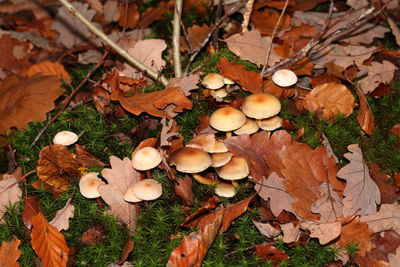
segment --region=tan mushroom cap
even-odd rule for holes
[[[98,186],[104,184],[105,184],[101,179],[97,178],[88,178],[81,184],[80,189],[80,191],[83,196],[87,198],[96,198],[100,196],[100,194],[98,190]]]
[[[227,96],[228,94],[225,88],[220,88],[222,89],[219,89],[211,91],[211,95],[216,98],[219,97],[219,98],[223,98]]]
[[[202,82],[205,87],[212,90],[218,89],[224,86],[224,78],[222,75],[215,73],[209,73],[204,77]]]
[[[282,127],[282,125],[283,119],[278,116],[273,116],[273,117],[265,119],[258,121],[258,124],[261,129],[268,131],[272,131],[281,127]]]
[[[203,133],[205,134],[199,134],[186,143],[185,147],[190,147],[200,149],[208,152],[211,148],[212,149],[216,142],[215,135],[213,134],[207,133]]]
[[[219,141],[216,141],[214,145],[208,152],[211,153],[218,153],[227,152],[228,150],[228,149],[223,142]]]
[[[141,202],[143,199],[138,198],[134,193],[133,190],[133,186],[132,186],[128,188],[123,197],[124,200],[128,202]]]
[[[95,172],[90,172],[86,174],[81,177],[79,181],[79,187],[81,187],[84,182],[88,179],[94,178],[95,179],[101,179],[98,177],[99,173]]]
[[[211,158],[208,153],[202,150],[194,148],[188,147],[184,147],[176,150],[170,155],[170,159],[172,164],[176,166],[176,169],[181,172],[188,173],[197,173],[202,171],[206,169],[210,166],[212,162]]]
[[[252,119],[246,118],[246,122],[243,126],[233,132],[237,135],[244,134],[250,134],[248,135],[255,133],[259,130],[259,127],[257,123],[253,120]]]
[[[286,69],[282,69],[277,71],[272,75],[272,81],[277,85],[282,87],[286,87],[291,86],[297,83],[298,79],[296,75],[293,71]]]
[[[162,187],[160,183],[153,179],[145,179],[138,182],[133,186],[132,190],[134,194],[138,198],[144,200],[153,200],[159,198],[162,194]]]
[[[228,163],[221,167],[215,168],[216,171],[219,177],[220,177],[227,180],[237,180],[242,179],[248,176],[249,174],[249,168],[245,159],[233,156],[231,159]]]
[[[223,77],[225,85],[231,85],[235,83],[234,81],[228,78],[224,77],[224,79]]]
[[[220,131],[224,131],[226,132],[235,130],[241,127],[246,121],[246,116],[244,113],[237,109],[232,107],[223,107],[213,112],[210,118],[210,125],[214,128]]]
[[[215,189],[215,194],[219,196],[228,198],[232,197],[236,195],[236,191],[233,185],[231,184],[221,183],[217,185]]]
[[[137,170],[143,171],[151,169],[159,165],[162,160],[161,153],[160,155],[159,151],[152,147],[143,147],[132,154],[132,166]]]
[[[78,138],[79,138],[78,135],[70,131],[61,131],[54,136],[53,141],[54,144],[58,144],[66,146],[68,146],[77,142]]]
[[[211,166],[214,167],[220,167],[228,163],[232,157],[233,155],[232,153],[228,152],[225,152],[221,153],[215,153],[211,154],[212,163]]]
[[[275,115],[279,113],[281,109],[281,104],[278,98],[271,94],[265,93],[261,93],[257,94],[253,94],[246,97],[242,105],[242,110],[248,117],[258,119],[262,119],[270,117]]]

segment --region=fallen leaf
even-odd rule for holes
[[[117,264],[123,265],[126,260],[131,252],[133,251],[134,245],[133,241],[130,239],[128,239],[125,243],[122,250],[120,258],[116,263]]]
[[[315,113],[325,119],[325,120],[333,118],[338,114],[342,114],[346,116],[346,117],[352,114],[355,103],[355,99],[347,87],[342,84],[332,83],[326,83],[319,85],[309,92],[309,93],[305,98],[303,102],[304,107],[309,111]]]
[[[381,63],[373,61],[368,65],[363,65],[360,67],[360,71],[366,73],[366,77],[363,78],[357,81],[359,84],[364,94],[367,94],[372,92],[378,87],[380,83],[389,84],[393,80],[395,72],[397,67],[390,62],[385,60]]]
[[[0,68],[8,70],[19,75],[24,76],[27,68],[32,64],[29,61],[29,42],[23,41],[18,40],[13,38],[7,34],[2,34],[0,38],[0,48],[2,52],[0,56]]]
[[[163,18],[168,11],[172,10],[171,6],[166,2],[164,1],[160,1],[156,7],[151,7],[145,10],[141,15],[141,19],[138,24],[137,27],[143,29],[143,28],[147,28],[149,26],[154,22]]]
[[[75,144],[76,156],[77,161],[78,161],[82,164],[87,167],[104,167],[105,163],[95,157],[91,154],[82,146],[78,144]]]
[[[10,242],[2,241],[0,248],[0,266],[9,267],[18,267],[20,266],[18,262],[18,260],[21,255],[22,251],[18,249],[19,244],[20,245],[21,241],[15,236],[14,235],[12,239]]]
[[[319,189],[320,193],[318,198],[315,203],[312,204],[311,209],[312,212],[321,214],[320,222],[332,222],[337,220],[338,218],[343,216],[342,211],[343,207],[342,200],[339,196],[333,189],[331,184],[327,183],[322,183]]]
[[[74,217],[75,206],[71,204],[72,197],[66,203],[64,207],[56,212],[56,214],[53,219],[53,220],[48,223],[55,227],[56,227],[58,231],[64,230],[68,230],[69,228],[69,219]]]
[[[118,25],[125,28],[132,29],[136,27],[139,23],[140,19],[140,14],[138,5],[134,3],[130,3],[126,5],[125,3],[120,3],[119,6],[119,14]]]
[[[389,17],[387,17],[387,20],[392,32],[392,33],[395,37],[397,45],[400,45],[400,29],[394,21]]]
[[[182,179],[177,178],[175,181],[177,182],[174,185],[175,193],[181,198],[185,205],[186,206],[191,207],[193,203],[194,198],[194,194],[192,188],[192,179],[187,175]]]
[[[60,96],[64,91],[61,87],[61,83],[57,77],[51,76],[41,76],[37,75],[28,79],[16,79],[6,87],[3,81],[0,91],[0,132],[8,131],[12,127],[16,127],[19,129],[27,125],[28,122],[35,121],[42,121],[46,120],[46,113],[54,108],[54,100]]]
[[[321,3],[327,2],[327,0],[295,0],[295,10],[300,10],[304,11],[312,9],[317,5]]]
[[[247,60],[255,64],[259,67],[265,64],[266,56],[266,52],[271,41],[271,37],[262,37],[259,30],[255,29],[247,32],[235,34],[224,40],[228,44],[228,49],[238,56],[243,60]],[[275,52],[272,48],[269,57],[267,66],[271,66],[278,62],[279,62],[280,58]]]
[[[42,213],[39,213],[32,218],[32,224],[33,228],[31,232],[31,239],[32,247],[40,258],[44,266],[66,266],[68,258],[69,249],[66,242],[64,237],[54,226],[50,225],[44,217]]]
[[[392,230],[396,231],[400,236],[400,205],[396,202],[392,204],[382,204],[378,212],[370,215],[361,216],[360,221],[368,223],[370,229],[375,233]]]
[[[185,218],[184,223],[183,221],[180,225],[180,227],[184,227],[188,225],[189,225],[189,223],[193,221],[201,215],[202,215],[217,207],[217,202],[219,199],[219,197],[215,196],[208,198],[206,201],[201,204],[201,207],[191,214]]]
[[[61,79],[62,78],[63,78],[68,82],[70,82],[71,78],[69,74],[65,69],[63,65],[60,64],[60,62],[43,61],[33,65],[28,69],[26,73],[28,77],[33,77],[36,73],[40,73],[45,76],[56,76]]]
[[[45,147],[40,151],[38,164],[36,170],[37,174],[41,181],[50,186],[65,192],[71,184],[77,182],[87,169],[80,163],[75,159],[75,155],[69,152],[68,148],[62,145],[54,144]]]
[[[89,245],[94,246],[104,241],[107,237],[105,229],[101,226],[91,226],[82,234],[81,241],[84,245]]]
[[[318,238],[320,245],[324,245],[330,242],[338,237],[341,233],[341,223],[339,222],[335,222],[319,223],[311,221],[304,221],[303,223],[302,221],[300,226],[301,228],[310,232],[310,237],[314,238]]]
[[[289,244],[298,241],[300,236],[300,224],[298,223],[289,222],[289,223],[279,225],[281,226],[281,230],[283,234],[283,238],[282,239],[285,244]]]
[[[228,78],[241,85],[243,90],[248,91],[252,93],[262,93],[263,82],[262,77],[259,73],[251,71],[246,70],[244,66],[227,60],[226,58],[220,58],[218,65],[217,65],[221,73],[224,77]]]
[[[267,237],[268,238],[273,238],[278,236],[281,232],[279,229],[277,229],[274,227],[269,223],[263,223],[252,220],[253,223],[262,235]]]
[[[24,200],[24,208],[22,212],[22,219],[25,226],[29,229],[31,229],[31,219],[36,215],[41,212],[40,205],[40,200],[36,197],[26,197]]]
[[[254,10],[250,18],[250,24],[259,31],[260,31],[263,36],[271,36],[277,22],[281,14],[281,12],[269,8],[265,8],[260,11]],[[290,17],[288,14],[284,14],[277,29],[277,32],[289,28],[290,24]]]
[[[115,22],[119,20],[120,16],[120,10],[118,7],[118,1],[112,0],[108,0],[104,5],[103,10],[104,18],[106,22]]]
[[[262,260],[271,260],[274,265],[275,266],[279,266],[279,263],[284,260],[288,260],[290,258],[284,250],[277,249],[277,248],[271,245],[267,244],[261,244],[255,246],[256,251],[255,252],[256,257]]]
[[[219,210],[213,220],[202,226],[198,232],[194,232],[184,238],[179,246],[172,251],[171,255],[167,264],[167,267],[197,266],[201,266],[203,260],[220,229],[222,221],[223,216],[223,212]]]
[[[356,93],[358,97],[360,104],[360,111],[357,117],[357,120],[362,129],[366,134],[371,135],[372,135],[375,129],[374,119],[372,111],[364,94],[357,88],[356,89]]]
[[[372,179],[374,180],[380,190],[381,196],[381,203],[383,204],[387,203],[390,204],[395,202],[400,199],[400,195],[396,186],[392,184],[390,184],[390,176],[381,172],[380,167],[376,164],[373,163],[368,165]]]
[[[199,79],[199,75],[195,74],[191,74],[191,75],[181,78],[174,78],[170,79],[168,83],[167,88],[172,87],[177,87],[181,89],[184,92],[185,96],[189,96],[190,95],[190,91],[198,88],[197,84],[198,84],[200,77]]]
[[[379,188],[371,178],[367,164],[363,160],[362,152],[358,144],[353,144],[348,146],[349,153],[344,154],[344,157],[350,161],[350,163],[339,170],[337,174],[337,177],[344,179],[347,183],[343,193],[344,197],[343,202],[343,214],[345,217],[355,215],[353,214],[364,215],[374,214],[377,209],[377,204],[380,204],[380,195]]]
[[[400,266],[400,246],[396,249],[395,253],[390,253],[388,254],[389,264],[391,266]],[[396,42],[398,42],[398,44],[400,44],[400,40]]]
[[[186,39],[182,36],[181,35],[180,41],[181,47],[181,51],[186,51],[191,54],[198,50],[201,46],[201,45],[213,28],[204,23],[204,24],[200,26],[198,25],[194,25],[191,27],[187,28],[188,38],[191,46],[190,47]],[[191,47],[192,49],[189,48]]]
[[[293,97],[295,94],[296,93],[294,88],[287,88],[281,87],[277,85],[270,79],[266,79],[263,84],[263,91],[264,93],[268,93],[273,95],[280,99]]]
[[[9,177],[0,181],[0,224],[4,223],[3,217],[5,213],[10,205],[14,205],[18,202],[19,202],[22,195],[22,191],[19,187],[17,178],[13,177]]]
[[[122,160],[114,156],[110,156],[110,162],[111,168],[104,168],[101,173],[103,177],[107,180],[108,184],[99,186],[98,188],[101,198],[109,205],[111,214],[115,215],[119,219],[125,224],[126,224],[130,232],[133,233],[135,229],[137,221],[137,209],[135,208],[135,204],[127,202],[123,199],[123,197],[128,188],[132,186],[139,181],[139,173],[133,169],[130,159],[126,157]]]

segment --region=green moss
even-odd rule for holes
[[[184,137],[185,141],[186,142],[192,138],[196,128],[199,124],[199,117],[203,115],[210,115],[211,113],[206,102],[204,101],[199,101],[199,102],[193,105],[193,109],[179,114],[175,119],[179,127],[179,131],[182,135]]]

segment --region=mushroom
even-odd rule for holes
[[[153,179],[145,179],[138,182],[127,190],[127,191],[132,190],[133,195],[137,197],[139,199],[149,201],[149,200],[153,200],[159,198],[162,194],[162,187],[160,183]]]
[[[224,183],[219,183],[221,184],[217,184],[215,188],[215,194],[217,194],[219,196],[228,198],[232,197],[236,195],[236,191],[233,185]]]
[[[207,152],[213,148],[216,142],[214,134],[206,133],[202,134],[199,134],[186,143],[185,147],[190,147],[199,149],[203,150]]]
[[[248,117],[258,119],[264,119],[275,115],[279,113],[281,109],[281,104],[278,98],[271,94],[265,93],[259,93],[257,94],[253,94],[246,97],[242,105],[242,110]]]
[[[96,177],[88,177],[84,179],[82,183],[80,183],[79,188],[80,186],[80,191],[83,196],[87,198],[96,198],[100,196],[100,194],[98,190],[98,186],[104,184],[105,184],[101,179]]]
[[[208,152],[211,153],[218,153],[227,152],[228,150],[228,149],[223,142],[219,141],[216,141],[214,145]]]
[[[278,116],[273,116],[273,117],[265,119],[258,121],[258,124],[261,129],[268,131],[272,131],[281,127],[282,127],[282,123],[283,119]]]
[[[144,147],[132,153],[132,160],[131,160],[133,168],[140,171],[146,171],[151,169],[159,165],[162,160],[161,153],[160,155],[159,151],[152,147]]]
[[[237,180],[242,179],[248,176],[249,174],[249,168],[245,159],[238,157],[233,156],[229,162],[221,167],[215,168],[216,171],[219,177],[226,180]]]
[[[134,193],[133,190],[133,186],[132,186],[128,188],[123,197],[124,200],[128,202],[132,202],[136,203],[137,202],[141,202],[143,199],[138,198]]]
[[[209,89],[214,90],[218,89],[224,86],[224,77],[221,75],[217,73],[209,73],[204,77],[202,82],[205,87]]]
[[[68,146],[77,142],[78,138],[79,138],[78,135],[70,131],[61,131],[54,136],[53,141],[54,144],[58,144],[66,146]]]
[[[212,162],[211,158],[208,153],[202,150],[190,147],[183,147],[174,151],[170,156],[171,163],[176,166],[176,169],[181,172],[188,173],[197,173],[203,171],[209,167]]]
[[[213,90],[211,91],[211,95],[219,101],[218,98],[223,98],[227,96],[228,94],[225,88],[220,88],[222,89]]]
[[[233,155],[232,153],[228,152],[225,152],[221,153],[215,153],[211,154],[212,163],[211,166],[214,167],[220,167],[228,163],[231,159]]]
[[[246,121],[246,115],[238,109],[229,106],[227,107],[223,107],[213,112],[210,118],[210,125],[217,130],[227,132],[227,137],[231,137],[231,131],[235,130],[241,127]]]
[[[238,129],[233,132],[237,135],[244,134],[250,134],[248,135],[255,133],[259,130],[259,126],[258,125],[254,120],[247,118],[245,124]]]
[[[286,87],[291,86],[297,83],[298,79],[296,75],[293,71],[286,69],[282,69],[277,71],[272,75],[272,81],[277,85],[282,87]]]

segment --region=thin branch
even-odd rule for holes
[[[276,32],[280,24],[286,10],[288,6],[289,2],[289,0],[285,0],[285,4],[279,17],[275,25],[273,30],[268,48],[266,52],[266,55],[263,68],[261,72],[261,74],[262,76],[265,72],[267,66],[271,51],[273,43],[273,40],[276,34]]]
[[[97,28],[89,21],[71,4],[66,0],[59,0],[62,4],[70,13],[78,19],[93,33],[116,51],[120,55],[124,58],[131,64],[140,70],[148,74],[152,79],[156,80],[160,79],[160,82],[164,85],[168,85],[168,81],[163,75],[159,76],[159,73],[152,69],[148,67],[138,60],[131,55],[128,51],[124,49],[115,42],[108,37],[103,31]]]
[[[179,16],[181,28],[183,32],[184,37],[189,47],[190,54],[191,52],[192,54],[193,48],[192,43],[191,43],[188,32],[182,20],[181,16]]]
[[[246,11],[243,16],[242,28],[242,32],[244,32],[248,30],[248,26],[250,18],[252,13],[254,2],[254,0],[248,0],[245,7]]]
[[[180,51],[180,31],[181,29],[180,24],[182,9],[183,1],[181,0],[176,0],[175,3],[174,15],[173,24],[173,37],[172,39],[173,51],[174,67],[175,77],[178,78],[182,77],[181,56]]]

